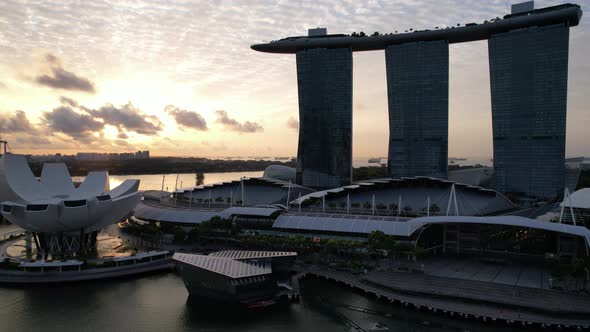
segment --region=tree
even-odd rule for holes
[[[392,203],[389,205],[389,209],[393,211],[399,210],[398,209],[398,205],[396,203]]]
[[[195,178],[196,186],[199,186],[204,184],[204,181],[205,177],[203,173],[198,172],[197,174],[196,172]]]
[[[183,229],[179,227],[175,227],[172,232],[174,239],[175,242],[181,242],[185,240],[186,238],[186,233]]]
[[[388,237],[384,232],[380,231],[372,231],[368,236],[368,244],[370,251],[374,251],[385,248],[388,240]]]
[[[373,33],[372,36],[379,36],[380,34],[380,33],[376,31],[376,32]]]
[[[211,232],[212,226],[210,221],[203,221],[205,222],[201,222],[198,226],[199,232],[199,236],[201,237],[205,237],[209,236]]]
[[[224,197],[216,197],[215,199],[215,203],[216,202],[220,203],[224,201],[223,198]]]
[[[196,242],[200,240],[201,233],[199,225],[197,223],[188,233],[188,237],[191,242]]]
[[[412,211],[412,207],[408,205],[405,205],[403,209],[405,213],[408,213]]]
[[[435,203],[433,203],[430,207],[430,213],[433,215],[437,214],[440,210],[440,207]]]
[[[418,246],[414,248],[414,254],[416,258],[423,258],[427,256],[428,255],[428,251],[422,247]]]
[[[366,201],[363,206],[364,209],[370,209],[372,208],[372,204],[368,201]]]

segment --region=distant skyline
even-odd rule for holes
[[[126,152],[149,149],[152,156],[295,156],[297,149],[298,110],[295,56],[257,53],[248,46],[262,41],[306,34],[309,27],[327,27],[329,33],[388,32],[451,26],[486,20],[509,13],[511,4],[522,1],[410,1],[237,1],[103,2],[99,1],[76,3],[47,1],[36,3],[9,0],[0,2],[0,96],[0,136],[8,141],[12,153],[39,154],[90,152]],[[492,155],[492,134],[487,41],[450,45],[449,157],[488,157]],[[353,73],[353,157],[386,156],[389,136],[385,74],[385,56],[383,52],[360,52],[354,54]],[[571,29],[570,42],[567,135],[566,156],[590,156],[587,128],[590,118],[587,106],[590,94],[590,54],[589,13],[585,13],[580,25]],[[568,1],[534,1],[537,8],[569,2]],[[587,4],[580,2],[584,12]]]

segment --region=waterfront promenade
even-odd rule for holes
[[[431,296],[451,298],[473,303],[486,303],[515,308],[521,308],[550,314],[554,313],[571,314],[590,314],[590,296],[574,294],[553,290],[506,285],[502,284],[461,279],[440,277],[412,273],[379,271],[370,273],[359,278],[363,282],[394,291],[410,294],[420,294]]]
[[[501,291],[495,288],[504,286],[488,282],[486,286],[478,291],[466,285],[467,281],[459,279],[439,278],[439,282],[445,285],[429,285],[434,288],[438,286],[438,293],[428,286],[431,279],[423,279],[424,275],[401,272],[376,272],[362,275],[358,277],[346,272],[326,270],[316,270],[302,273],[301,277],[312,276],[334,281],[389,302],[441,314],[486,322],[496,322],[509,325],[516,324],[523,326],[536,326],[549,328],[568,327],[586,329],[590,327],[588,299],[566,293],[550,294],[547,301],[558,301],[558,304],[550,304],[538,298],[547,294],[534,296],[519,288],[511,294],[512,305],[500,303],[504,300]],[[458,295],[465,297],[467,292],[477,292],[472,299],[465,299]],[[552,291],[537,289],[532,292],[550,292]],[[444,292],[439,289],[444,287]]]
[[[142,262],[114,267],[105,267],[81,270],[82,271],[48,271],[44,272],[34,271],[10,270],[0,270],[0,283],[15,284],[51,283],[74,282],[122,277],[158,271],[171,271],[174,267],[173,261],[168,257],[152,261]]]

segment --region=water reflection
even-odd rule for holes
[[[400,306],[392,305],[322,280],[307,280],[303,282],[303,296],[300,304],[285,303],[281,305],[250,311],[222,305],[213,305],[209,301],[190,298],[180,277],[173,273],[148,275],[143,277],[56,285],[16,287],[0,287],[0,319],[2,331],[47,331],[51,332],[86,331],[252,331],[260,332],[273,331],[287,332],[296,331],[350,331],[339,317],[316,300],[319,295],[330,302],[335,309],[368,331],[377,322],[386,326],[392,331],[421,331],[425,332],[464,331],[507,331],[501,326],[495,327],[476,322],[459,320],[406,309]],[[389,316],[364,313],[347,309],[347,305],[363,307],[389,314]]]
[[[140,190],[161,190],[164,186],[164,190],[171,191],[175,188],[183,188],[195,186],[200,179],[203,184],[209,184],[235,180],[238,180],[242,177],[260,177],[264,173],[261,171],[257,171],[253,172],[235,172],[213,173],[198,173],[203,175],[203,178],[199,179],[196,177],[197,173],[178,174],[154,174],[132,175],[110,175],[109,177],[110,189],[114,188],[127,179],[140,179]],[[80,182],[84,180],[84,177],[73,177],[74,182]]]

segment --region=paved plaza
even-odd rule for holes
[[[467,259],[439,257],[426,259],[420,264],[424,264],[424,271],[426,275],[441,277],[462,279],[487,282],[524,287],[549,289],[551,275],[550,271],[539,266],[527,265],[519,265],[518,263],[500,264],[495,264],[481,261],[474,258]],[[570,282],[566,284],[555,280],[551,280],[553,286],[559,285],[568,289],[573,289],[574,285]]]

